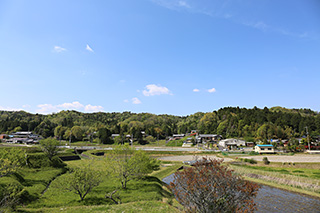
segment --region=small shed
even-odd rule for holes
[[[269,144],[264,144],[266,145],[256,145],[255,148],[255,152],[259,153],[260,154],[267,153],[271,154],[275,153],[273,145]]]

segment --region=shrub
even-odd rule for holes
[[[2,212],[10,212],[11,210],[15,210],[15,208],[21,201],[25,201],[25,199],[28,199],[29,195],[29,194],[19,182],[16,182],[14,181],[7,184],[4,184],[0,185],[0,211],[1,213],[3,209],[4,211]]]
[[[247,162],[251,164],[257,164],[257,161],[254,159],[253,158],[249,159],[245,158],[244,161],[245,162]]]
[[[263,157],[263,161],[265,165],[269,165],[270,163],[270,162],[267,157]]]
[[[36,153],[34,154],[29,154],[27,157],[27,163],[30,168],[36,168],[49,167],[62,168],[66,166],[66,165],[60,158],[56,156],[52,157],[51,162],[45,153]]]

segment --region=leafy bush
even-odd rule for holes
[[[253,158],[249,159],[245,158],[244,161],[245,162],[247,162],[251,164],[257,164],[257,161],[254,159]]]
[[[66,166],[66,164],[62,162],[62,160],[58,157],[56,156],[52,157],[51,162],[45,153],[36,153],[34,154],[29,154],[27,157],[27,163],[30,168],[36,168],[49,167],[62,168]]]
[[[15,181],[11,181],[10,183],[6,184],[1,184],[0,187],[0,211],[1,213],[3,209],[4,211],[4,212],[12,210],[15,210],[15,207],[23,201],[28,200],[29,194],[20,183]]]
[[[271,164],[270,163],[270,162],[267,157],[263,157],[263,161],[265,165]]]

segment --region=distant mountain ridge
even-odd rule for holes
[[[197,130],[201,133],[206,134],[211,133],[223,135],[225,137],[251,137],[256,139],[275,138],[288,138],[293,136],[300,137],[306,134],[306,126],[311,135],[320,135],[320,113],[307,109],[289,109],[278,106],[269,109],[266,107],[262,109],[255,107],[251,109],[235,107],[225,107],[213,112],[199,112],[186,116],[164,115],[157,115],[149,113],[115,112],[107,113],[109,112],[86,113],[75,111],[64,111],[47,115],[29,113],[24,111],[0,111],[0,133],[4,133],[8,134],[15,131],[32,131],[45,137],[56,136],[64,137],[66,132],[71,130],[71,128],[76,127],[81,130],[83,137],[102,128],[107,129],[109,133],[126,134],[138,134],[139,131],[143,131],[150,136],[164,138],[175,133],[182,133],[191,132],[191,130]]]

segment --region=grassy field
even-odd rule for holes
[[[81,205],[79,206],[71,206],[51,208],[40,208],[42,209],[25,208],[18,211],[21,212],[40,213],[45,212],[52,213],[56,212],[75,213],[73,212],[82,213],[90,212],[99,213],[112,212],[116,213],[131,212],[137,212],[160,213],[166,213],[170,212],[174,213],[176,212],[180,212],[178,209],[166,203],[158,201],[140,201],[136,202],[132,202],[119,205],[102,205],[94,206],[96,205],[86,206]]]
[[[62,210],[65,212],[103,212],[107,211],[114,212],[121,212],[125,211],[132,212],[140,211],[149,212],[175,212],[177,209],[168,204],[169,202],[174,206],[179,204],[174,203],[172,194],[161,180],[161,178],[173,172],[182,165],[180,164],[173,164],[173,166],[165,167],[161,167],[161,169],[144,178],[130,181],[128,182],[127,189],[121,189],[120,182],[111,176],[108,176],[106,172],[106,165],[101,156],[95,159],[92,166],[99,171],[105,172],[105,176],[102,183],[88,194],[82,202],[80,201],[79,196],[71,192],[62,190],[57,186],[62,183],[60,181],[68,176],[66,174],[59,176],[51,183],[47,191],[42,196],[41,194],[46,187],[46,183],[37,188],[37,185],[30,186],[30,191],[34,191],[33,193],[40,195],[37,200],[19,208],[19,211],[24,212],[54,212]],[[113,201],[105,197],[105,195],[117,189],[121,200],[122,205],[115,205]],[[39,174],[38,179],[42,177],[52,177],[53,174],[49,175],[50,171],[39,171],[34,173],[34,175]],[[67,162],[69,167],[79,166],[88,160],[71,161]],[[33,176],[29,178],[36,182],[37,178]]]

